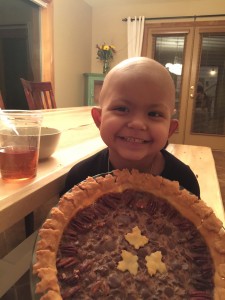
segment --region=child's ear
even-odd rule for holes
[[[169,131],[168,137],[172,136],[172,135],[176,130],[178,127],[179,123],[177,119],[171,119]]]
[[[101,110],[102,112],[101,108],[95,107],[93,107],[91,111],[91,114],[94,121],[97,127],[99,128],[101,124]]]

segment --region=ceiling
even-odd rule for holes
[[[83,0],[91,6],[93,7],[104,6],[119,5],[124,4],[122,5],[137,4],[147,4],[155,2],[164,2],[173,1],[175,0]]]

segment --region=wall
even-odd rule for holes
[[[92,19],[93,17],[92,26],[92,72],[102,72],[102,65],[96,58],[96,50],[95,46],[98,42],[100,44],[105,42],[114,44],[117,51],[112,66],[116,64],[127,57],[127,23],[122,21],[122,19],[131,16],[159,17],[172,16],[197,15],[220,14],[225,14],[225,0],[188,0],[190,1],[182,0],[152,0],[147,2],[142,0],[137,1],[131,1],[129,5],[122,1],[119,5],[110,5],[106,2],[105,6],[99,0],[99,5],[93,6]],[[110,1],[112,4],[114,1]]]
[[[91,57],[90,53],[92,45],[91,29],[92,19],[92,10],[90,6],[82,0],[69,0],[65,1],[59,0],[54,0],[53,25],[54,23],[54,60],[55,94],[58,107],[63,107],[82,106],[84,102],[83,96],[84,94],[84,84],[83,73],[91,71]]]
[[[225,13],[225,0],[158,0],[129,0],[124,1],[110,0],[92,0],[93,8],[83,0],[53,0],[54,6],[54,63],[55,85],[55,93],[58,107],[78,106],[83,105],[84,87],[83,73],[88,72],[102,72],[102,64],[96,58],[96,44],[105,42],[115,44],[117,52],[112,66],[127,57],[127,23],[122,21],[123,17],[143,15],[147,17],[172,16],[185,15],[214,14],[221,14]],[[16,18],[16,24],[21,23],[22,14],[14,7],[8,11],[12,16]],[[31,55],[38,56],[38,49],[33,40],[33,50]],[[0,0],[0,5],[11,2],[18,3],[18,0]],[[0,22],[2,23],[4,15],[1,15],[3,9],[0,9]],[[30,6],[36,6],[30,3]]]

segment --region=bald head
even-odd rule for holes
[[[106,76],[103,85],[100,95],[99,101],[101,106],[102,106],[110,91],[112,89],[120,82],[123,80],[128,83],[137,84],[141,81],[144,85],[146,82],[146,87],[150,89],[147,91],[150,95],[153,91],[152,86],[156,92],[158,91],[166,93],[167,100],[171,102],[171,106],[172,110],[174,109],[175,97],[175,89],[173,80],[170,75],[167,69],[155,60],[145,57],[133,57],[125,60],[121,62],[112,69],[110,71]]]

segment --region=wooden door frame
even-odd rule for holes
[[[142,52],[142,56],[154,57],[153,46],[154,41],[151,35],[159,33],[168,34],[182,33],[180,29],[189,28],[193,28],[193,35],[194,39],[193,41],[195,48],[200,46],[196,41],[198,38],[196,32],[197,29],[199,32],[207,30],[212,32],[220,27],[225,28],[225,20],[215,20],[213,21],[204,21],[182,22],[174,22],[160,23],[146,24],[145,26],[143,44]],[[186,54],[184,62],[185,66],[183,75],[182,79],[182,83],[190,79],[189,85],[183,87],[181,97],[185,103],[181,103],[180,112],[180,116],[185,117],[185,123],[187,120],[186,118],[183,114],[183,110],[188,110],[187,114],[189,114],[194,104],[190,105],[189,101],[193,102],[192,96],[194,98],[195,89],[195,85],[198,72],[197,66],[199,57],[192,57],[194,49],[189,50],[185,52],[190,52],[187,59]],[[203,139],[197,134],[192,136],[191,138],[187,137],[187,132],[190,128],[190,119],[188,124],[184,129],[184,126],[180,127],[179,130],[184,132],[179,136],[179,132],[175,133],[172,137],[170,141],[174,143],[181,143],[180,141],[186,140],[187,144],[193,143],[200,146]],[[207,134],[203,141],[206,146],[212,147],[215,143],[217,136]],[[225,137],[221,135],[221,139],[217,143],[217,148],[224,150],[224,141]],[[192,62],[191,67],[189,63],[188,65],[188,60]],[[224,31],[225,33],[225,29],[220,29]],[[190,77],[191,72],[192,76]]]
[[[184,65],[186,66],[183,70],[182,76],[181,89],[180,99],[188,99],[189,95],[189,89],[187,85],[186,86],[182,83],[187,81],[189,77],[191,65],[188,63],[192,58],[192,49],[191,41],[193,38],[194,31],[192,22],[187,22],[183,23],[179,22],[176,23],[172,22],[169,23],[146,24],[144,34],[144,39],[142,51],[142,56],[146,56],[149,57],[154,58],[154,52],[153,48],[154,42],[154,36],[158,36],[163,35],[161,36],[172,35],[181,35],[186,36],[186,41],[185,43],[186,51],[184,54]],[[184,140],[185,130],[186,112],[188,104],[188,101],[180,101],[180,108],[179,119],[183,121],[180,121],[178,130],[174,133],[170,139],[170,142],[175,143],[180,143]]]
[[[40,31],[41,38],[41,75],[42,81],[51,81],[51,82],[54,88],[54,59],[53,38],[53,1],[52,1],[50,2],[49,2],[46,8],[40,8],[41,20],[41,26],[40,24],[41,32]]]
[[[217,134],[203,133],[205,134],[199,133],[191,133],[192,120],[191,116],[193,112],[194,104],[193,99],[189,98],[191,105],[189,105],[187,113],[189,117],[187,119],[188,121],[186,125],[185,140],[187,144],[191,144],[200,145],[204,144],[205,146],[212,147],[212,145],[216,145],[214,149],[225,151],[225,146],[224,142],[225,140],[225,136],[220,134],[216,135]],[[195,31],[196,32],[195,37],[193,53],[198,55],[193,56],[192,63],[190,81],[190,85],[194,85],[198,80],[199,68],[199,59],[201,42],[200,39],[200,34],[205,32],[210,33],[225,33],[225,20],[222,25],[223,26],[214,24],[214,26],[196,26]]]

